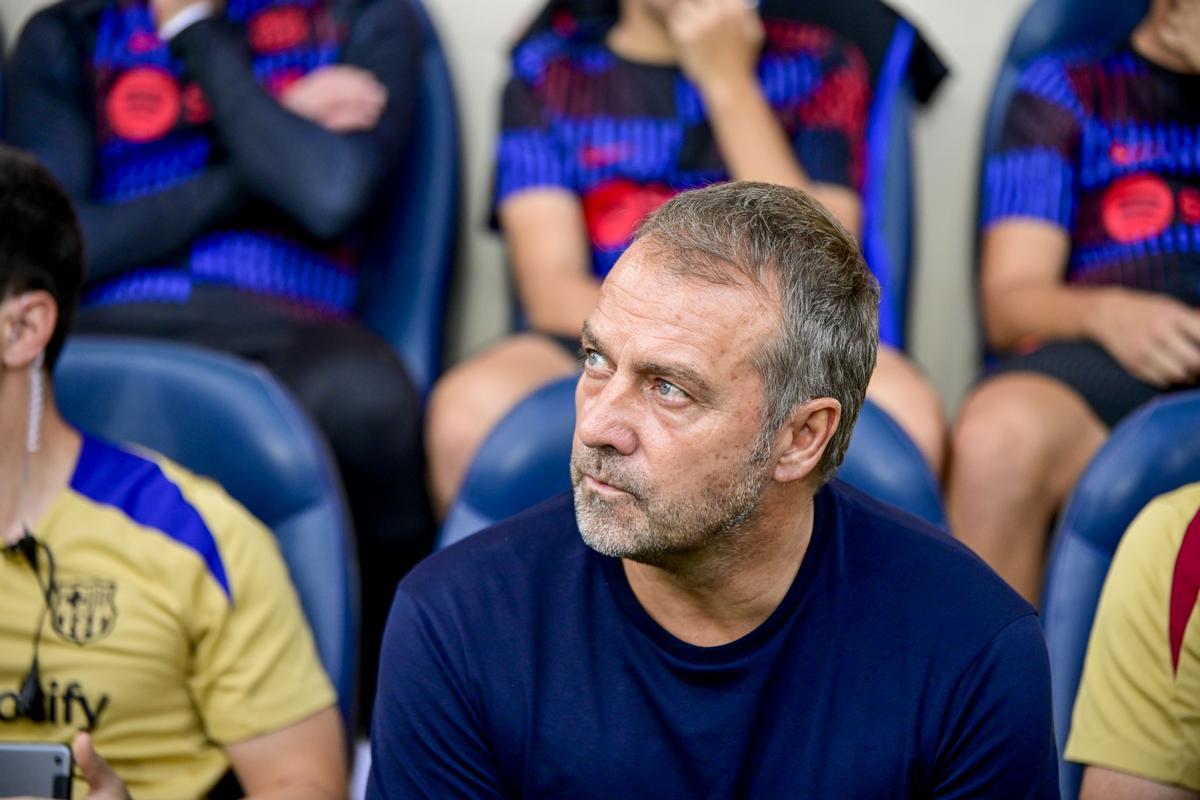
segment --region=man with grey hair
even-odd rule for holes
[[[878,291],[847,231],[802,191],[758,183],[728,183],[678,195],[648,219],[608,277],[586,325],[572,462],[573,498],[564,495],[428,559],[400,585],[388,624],[372,738],[371,798],[687,798],[1058,797],[1046,652],[1034,612],[975,557],[942,533],[830,479],[843,456],[875,361]]]

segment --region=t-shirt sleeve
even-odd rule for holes
[[[372,766],[367,789],[367,800],[466,798],[505,798],[495,761],[486,741],[477,704],[473,701],[468,680],[461,666],[461,647],[447,640],[440,626],[401,585],[391,609],[382,650],[377,694],[371,732]]]
[[[1033,63],[1020,77],[1017,91],[1009,107],[998,146],[986,157],[981,224],[985,227],[1006,219],[1021,217],[1044,221],[1070,231],[1075,208],[1077,147],[1081,128],[1082,106],[1061,62],[1050,57]]]
[[[1057,757],[1051,711],[1049,664],[1043,636],[1035,615],[1031,614],[1013,620],[994,636],[959,681],[934,763],[931,797],[943,800],[964,799],[1058,798]]]
[[[273,534],[216,487],[206,482],[189,493],[215,536],[228,583],[227,595],[210,581],[204,584],[210,589],[197,598],[193,662],[188,684],[208,735],[218,743],[231,744],[284,728],[336,703],[336,695],[319,662],[314,642]]]
[[[1172,588],[1187,581],[1174,581],[1180,550],[1180,535],[1189,525],[1190,515],[1164,498],[1149,505],[1132,524],[1119,546],[1102,592],[1090,639],[1065,755],[1069,760],[1133,774],[1161,783],[1200,790],[1200,621],[1189,607],[1182,615],[1186,625],[1175,629],[1183,634],[1172,647]]]
[[[857,191],[861,189],[866,143],[867,114],[871,95],[869,72],[866,61],[859,50],[850,44],[833,39],[818,62],[818,75],[816,84],[795,109],[797,116],[792,142],[794,152],[806,174],[813,182],[843,186]]]
[[[550,121],[550,112],[531,84],[523,78],[515,76],[509,80],[503,93],[500,131],[496,149],[496,165],[493,208],[493,217],[505,199],[518,192],[533,188],[557,188],[576,191],[569,159],[561,143],[556,140]]]

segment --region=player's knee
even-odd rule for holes
[[[430,395],[426,411],[426,448],[431,467],[438,469],[445,465],[452,465],[458,470],[464,469],[487,432],[486,416],[480,408],[480,403],[487,395],[485,381],[471,363],[454,369],[436,383]]]
[[[1035,399],[1022,391],[1021,387],[998,380],[988,382],[977,388],[967,400],[956,421],[952,441],[954,470],[975,479],[972,484],[983,478],[999,492],[1024,495],[1035,492],[1044,479],[1052,454],[1052,443],[1039,423],[1040,412]]]

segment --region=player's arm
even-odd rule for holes
[[[1091,339],[1102,345],[1126,370],[1149,383],[1162,386],[1185,382],[1200,374],[1200,314],[1183,303],[1165,296],[1118,287],[1084,287],[1067,285],[1061,278],[1071,247],[1067,231],[1043,220],[1011,217],[989,228],[983,239],[981,293],[988,342],[999,351],[1012,350],[1028,340]]]
[[[336,800],[346,797],[347,782],[343,730],[340,715],[335,707],[329,707],[291,725],[225,747],[233,768],[249,800]]]
[[[352,133],[339,132],[296,112],[273,99],[255,78],[243,36],[222,19],[209,18],[192,24],[172,39],[172,52],[184,62],[187,74],[201,86],[212,110],[213,123],[243,183],[292,217],[315,236],[333,239],[359,220],[402,149],[414,99],[418,65],[417,22],[406,4],[378,0],[357,6],[343,63],[369,72],[386,91],[386,102],[373,128]],[[187,2],[183,0],[153,0],[152,5],[160,28]]]
[[[89,106],[84,70],[76,44],[58,7],[36,14],[22,32],[13,55],[8,116],[10,143],[33,154],[61,183],[74,201],[86,244],[88,282],[92,282],[175,255],[198,234],[237,209],[243,201],[243,194],[232,168],[214,167],[163,191],[123,202],[99,203],[91,201],[95,146],[94,124],[85,111]]]
[[[572,157],[555,135],[551,122],[555,115],[530,76],[515,75],[505,86],[501,102],[500,134],[497,141],[494,204],[495,220],[504,236],[519,298],[531,327],[544,332],[573,337],[578,336],[585,318],[595,304],[600,285],[591,272],[590,240],[577,187],[573,180]]]
[[[567,336],[577,336],[587,315],[595,305],[599,290],[599,283],[589,270],[588,234],[580,201],[571,191],[553,188],[534,188],[511,195],[500,204],[497,213],[505,238],[521,302],[529,323],[536,330]]]
[[[856,191],[848,187],[812,181],[798,160],[784,130],[760,88],[755,71],[763,40],[763,26],[755,10],[741,0],[681,0],[673,6],[669,19],[669,31],[679,50],[681,67],[702,94],[716,140],[730,175],[735,180],[762,181],[787,185],[808,191],[840,220],[855,236],[861,229],[861,202]]]
[[[1145,778],[1100,767],[1089,766],[1085,771],[1079,800],[1195,800],[1200,797],[1200,793],[1181,788],[1158,783]]]

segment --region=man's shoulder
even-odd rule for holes
[[[69,489],[96,509],[107,509],[121,514],[140,535],[145,534],[147,547],[157,542],[171,548],[182,548],[198,556],[216,582],[227,595],[230,591],[229,578],[224,565],[229,558],[254,557],[273,542],[270,532],[249,512],[214,481],[201,477],[154,451],[118,445],[85,434],[77,464]]]
[[[844,483],[835,482],[829,486],[839,510],[845,545],[844,557],[851,573],[876,584],[888,594],[893,611],[899,614],[955,626],[963,630],[976,629],[987,638],[1014,620],[1037,613],[979,557],[945,530],[900,509],[882,502]]]
[[[553,76],[572,73],[594,77],[615,63],[615,58],[604,44],[601,25],[582,24],[574,27],[548,27],[529,33],[512,50],[512,79],[537,89]]]
[[[866,70],[866,59],[857,43],[843,36],[831,27],[811,21],[778,17],[764,17],[765,53],[780,56],[807,56],[823,61],[832,61]]]
[[[1083,41],[1049,50],[1033,59],[1022,69],[1018,81],[1018,88],[1022,92],[1081,113],[1083,109],[1077,107],[1089,90],[1097,88],[1096,76],[1112,70],[1123,57],[1129,53],[1128,49],[1109,43]]]

